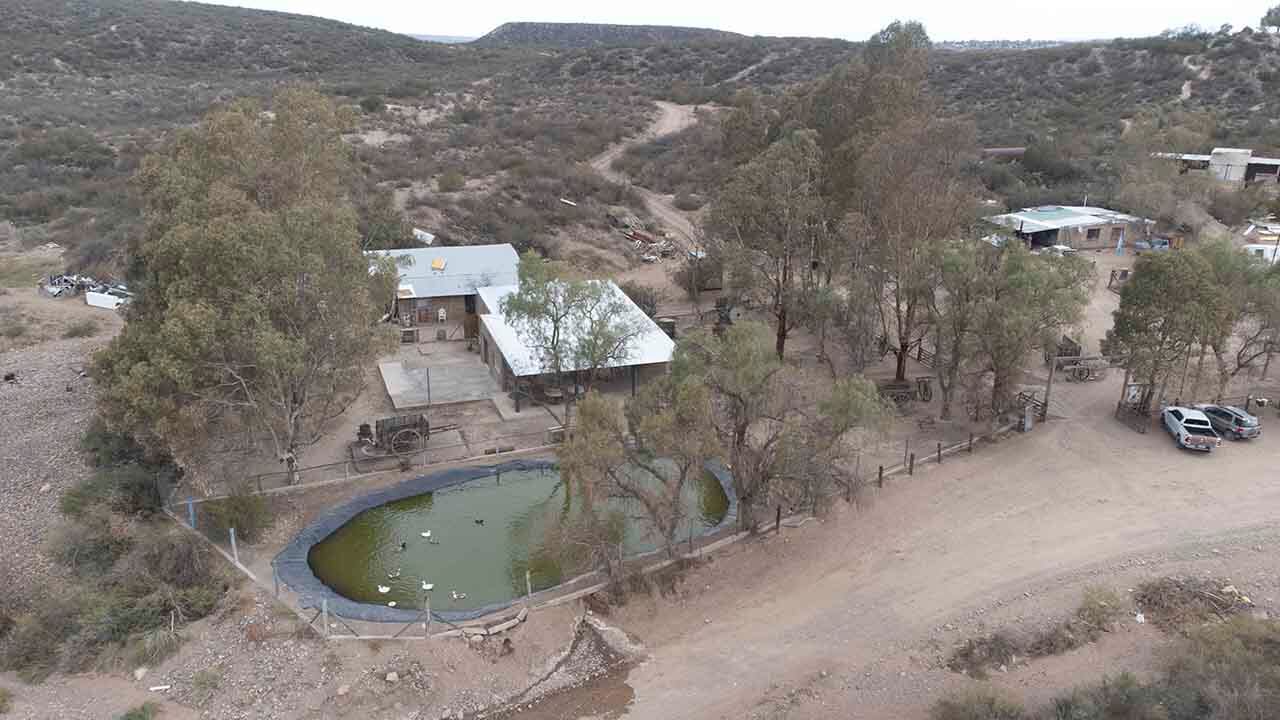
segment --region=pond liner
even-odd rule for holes
[[[355,601],[341,595],[325,584],[314,573],[308,560],[311,548],[328,537],[360,513],[395,501],[461,485],[499,473],[542,470],[558,470],[558,464],[548,460],[514,460],[499,464],[454,468],[410,479],[393,486],[357,497],[325,513],[295,535],[289,543],[271,562],[277,577],[298,596],[298,606],[318,610],[326,599],[330,613],[346,619],[374,622],[401,623],[413,622],[422,616],[421,609],[393,608],[379,604]],[[724,516],[716,526],[704,530],[697,538],[713,534],[737,523],[738,502],[728,468],[717,461],[708,461],[704,467],[718,481],[729,503]],[[431,610],[432,619],[448,623],[470,621],[510,607],[518,603],[523,597],[467,610]]]

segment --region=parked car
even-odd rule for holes
[[[1214,429],[1222,435],[1239,439],[1248,439],[1260,436],[1261,430],[1259,419],[1255,416],[1238,407],[1207,404],[1194,406],[1206,415]]]
[[[1169,406],[1163,411],[1162,418],[1165,428],[1173,436],[1179,447],[1206,452],[1210,452],[1221,444],[1221,438],[1214,429],[1206,414],[1194,408],[1175,406]]]
[[[1141,255],[1144,252],[1162,252],[1170,250],[1171,246],[1170,242],[1167,238],[1155,237],[1151,241],[1141,240],[1137,240],[1134,244],[1135,254]]]

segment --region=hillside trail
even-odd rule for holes
[[[1195,65],[1192,61],[1192,55],[1188,55],[1183,57],[1182,63],[1184,67],[1196,74],[1196,80],[1203,81],[1210,79],[1212,73],[1211,68],[1208,62],[1202,66]],[[1187,100],[1192,97],[1194,81],[1189,79],[1182,84],[1180,92],[1180,100]]]
[[[613,145],[589,161],[590,166],[611,182],[629,184],[630,180],[626,175],[613,169],[611,163],[630,147],[678,132],[694,124],[697,120],[694,106],[658,101],[659,116],[641,133]],[[687,214],[675,207],[673,196],[661,194],[633,184],[634,190],[640,195],[649,214],[672,231],[678,244],[687,249],[694,246],[696,234],[694,224]]]

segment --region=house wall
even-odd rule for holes
[[[1142,224],[1118,222],[1109,224],[1084,227],[1061,228],[1058,232],[1057,244],[1065,245],[1080,250],[1112,249],[1116,246],[1119,233],[1122,233],[1126,247],[1131,247],[1136,240],[1146,239],[1146,227]]]
[[[467,336],[465,331],[466,297],[476,297],[459,295],[433,298],[397,299],[397,314],[401,317],[409,317],[411,324],[423,328],[424,339],[434,339],[436,328],[446,329],[449,339],[461,339]],[[446,323],[438,323],[438,312],[442,308],[446,311]]]

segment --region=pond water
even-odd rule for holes
[[[561,583],[563,572],[546,548],[551,524],[578,510],[577,497],[567,491],[556,470],[550,468],[504,472],[445,489],[401,499],[362,512],[310,549],[308,561],[316,577],[337,593],[352,600],[384,605],[393,600],[402,609],[418,609],[423,601],[422,583],[432,583],[431,604],[433,610],[469,610],[510,601],[525,594],[525,570],[529,568],[534,592]],[[687,484],[681,498],[684,514],[676,538],[687,539],[716,526],[725,516],[729,502],[719,482],[709,473],[704,473],[694,482]],[[647,552],[662,544],[635,504],[611,498],[607,503],[626,518],[623,545],[628,554]]]

